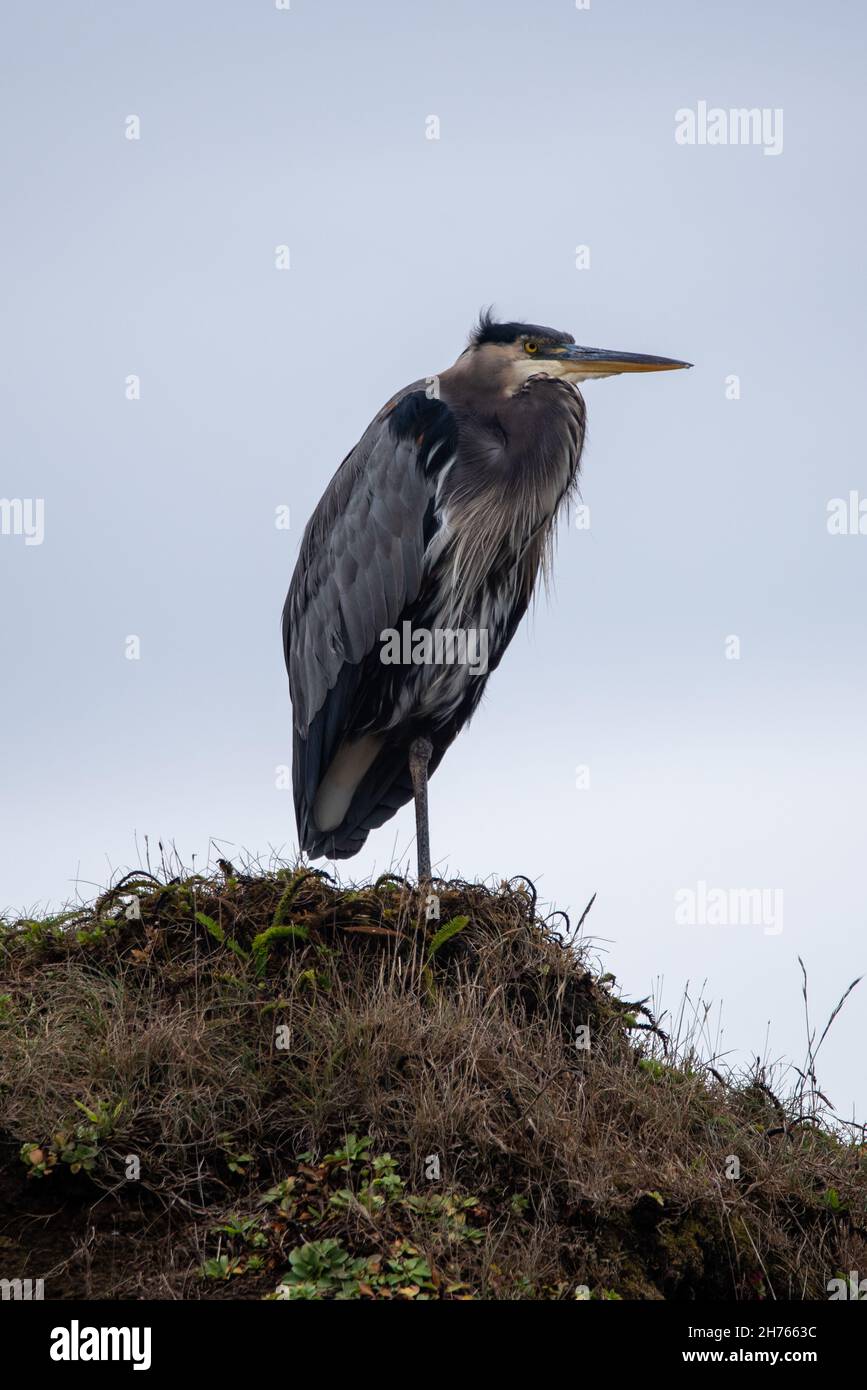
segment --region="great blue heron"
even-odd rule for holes
[[[283,630],[294,723],[293,785],[300,846],[314,857],[344,858],[356,854],[370,833],[415,796],[419,880],[431,878],[426,782],[473,711],[530,602],[539,573],[548,566],[555,516],[576,485],[584,434],[585,406],[576,382],[619,373],[683,368],[691,364],[666,358],[582,347],[569,334],[535,324],[497,322],[485,312],[456,363],[440,375],[410,384],[385,404],[334,475],[307,526],[284,609]]]

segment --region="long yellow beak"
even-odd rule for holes
[[[654,372],[690,368],[692,364],[684,361],[662,357],[586,347],[578,345],[558,345],[551,350],[551,355],[566,363],[566,373],[579,379],[599,378],[626,372]]]

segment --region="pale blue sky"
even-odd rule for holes
[[[590,927],[608,941],[608,964],[634,998],[665,976],[664,1002],[674,1004],[687,978],[721,1001],[728,1045],[762,1052],[769,1019],[772,1054],[804,1054],[798,953],[809,968],[817,1017],[867,965],[864,857],[866,536],[829,537],[827,501],[867,487],[863,439],[864,11],[844,1],[708,4],[599,0],[581,12],[568,0],[390,3],[171,3],[103,4],[6,4],[2,50],[3,191],[2,496],[45,498],[45,544],[0,535],[3,769],[0,904],[14,910],[61,899],[135,861],[134,834],[165,838],[203,862],[213,835],[228,849],[295,851],[291,795],[275,789],[275,769],[290,758],[290,719],[279,637],[279,614],[303,525],[333,469],[394,389],[451,362],[481,304],[572,331],[581,343],[689,358],[693,373],[590,383],[583,487],[592,529],[560,533],[555,596],[539,605],[491,682],[485,705],[431,783],[433,854],[444,870],[468,876],[531,874],[546,899],[576,911],[597,891]],[[674,925],[674,894],[696,884],[784,890],[784,930]],[[674,112],[697,106],[783,108],[784,150],[677,145]],[[820,1074],[839,1109],[867,1110],[858,992],[825,1043]],[[411,854],[411,810],[376,834],[343,872],[364,875]],[[274,269],[274,246],[291,246],[291,270]],[[124,399],[128,374],[141,375],[141,401]],[[290,532],[273,526],[279,504],[292,507]],[[124,658],[127,635],[141,637],[141,660]],[[727,635],[740,636],[741,660],[725,660]],[[575,270],[577,244],[590,246],[590,270]],[[590,790],[575,789],[576,765],[590,766]],[[141,140],[123,136],[130,113],[141,117]],[[428,115],[440,117],[441,139],[424,139]],[[741,399],[726,399],[727,375],[740,376]]]

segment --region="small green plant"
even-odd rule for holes
[[[21,1146],[20,1153],[21,1160],[28,1166],[28,1177],[39,1178],[46,1177],[58,1161],[57,1153],[49,1147],[27,1142]]]
[[[359,1138],[356,1134],[352,1133],[346,1136],[344,1147],[326,1155],[323,1160],[324,1164],[330,1166],[338,1166],[348,1171],[353,1164],[365,1161],[373,1140],[369,1137]],[[312,1156],[304,1155],[303,1157],[309,1161]]]
[[[353,1259],[337,1239],[331,1239],[308,1242],[291,1251],[289,1258],[290,1266],[277,1290],[277,1297],[285,1299],[320,1299],[327,1296],[348,1297],[358,1292],[358,1284],[368,1265],[364,1259]]]
[[[24,1143],[20,1151],[21,1160],[28,1165],[28,1177],[46,1177],[60,1164],[67,1165],[71,1173],[90,1172],[95,1167],[102,1142],[113,1134],[117,1121],[124,1107],[124,1101],[119,1101],[113,1106],[101,1102],[93,1109],[79,1101],[74,1101],[75,1106],[85,1115],[86,1119],[54,1135],[49,1144]]]
[[[652,1058],[645,1058],[640,1060],[638,1067],[654,1080],[661,1080],[666,1074],[668,1070],[663,1064]]]
[[[484,1236],[484,1231],[468,1224],[467,1213],[479,1209],[479,1199],[474,1196],[463,1196],[452,1193],[431,1193],[420,1197],[409,1197],[405,1199],[405,1206],[430,1220],[438,1222],[443,1226],[449,1238],[453,1240],[480,1241]]]
[[[303,871],[292,874],[275,910],[271,926],[275,927],[293,925],[291,918],[291,905],[300,883],[304,875]]]
[[[827,1208],[833,1212],[841,1212],[845,1210],[847,1206],[846,1202],[840,1195],[836,1188],[830,1187],[825,1192],[822,1197],[822,1202]]]
[[[212,1280],[223,1281],[246,1272],[247,1266],[242,1260],[230,1258],[227,1254],[222,1255],[206,1260],[200,1269],[203,1277]]]
[[[229,1171],[241,1176],[246,1176],[249,1166],[255,1162],[254,1154],[248,1153],[239,1153],[225,1141],[231,1141],[231,1135],[223,1133],[219,1136],[220,1140],[225,1146],[223,1150]]]
[[[372,1190],[383,1195],[389,1201],[403,1191],[404,1184],[397,1172],[397,1165],[394,1159],[387,1153],[373,1158],[371,1167],[374,1175],[370,1184]]]
[[[263,1248],[267,1243],[267,1237],[255,1216],[244,1219],[240,1218],[230,1218],[223,1224],[212,1229],[215,1234],[224,1234],[232,1239],[241,1240],[246,1244],[255,1248]]]
[[[427,960],[430,961],[443,945],[464,929],[470,920],[469,916],[455,916],[439,928],[430,941],[427,954]]]
[[[228,936],[220,924],[207,914],[202,911],[196,911],[195,916],[197,922],[204,927],[213,938],[233,952],[240,959],[247,961],[250,956],[233,937]]]
[[[353,1200],[370,1211],[380,1210],[403,1192],[404,1184],[397,1172],[397,1165],[390,1155],[386,1154],[374,1158],[369,1166],[362,1167],[359,1176],[362,1181],[357,1193],[345,1187],[333,1193],[329,1200],[329,1205],[336,1209],[344,1210],[352,1204]],[[338,1167],[347,1167],[345,1163]]]
[[[309,940],[309,932],[307,928],[289,923],[272,925],[253,939],[252,946],[252,954],[257,977],[264,975],[272,948],[276,942],[287,940],[294,940],[305,942]]]
[[[351,1256],[338,1240],[332,1238],[305,1243],[290,1252],[288,1269],[277,1288],[274,1297],[283,1300],[307,1300],[377,1298],[428,1299],[435,1289],[429,1264],[409,1242],[397,1241],[388,1260],[378,1255],[368,1258]]]
[[[105,930],[101,924],[97,923],[91,930],[81,929],[75,933],[75,938],[77,943],[82,946],[90,946],[98,943],[105,939]]]
[[[267,1191],[258,1198],[258,1206],[276,1205],[281,1213],[286,1214],[294,1208],[294,1190],[296,1186],[296,1178],[288,1177]]]

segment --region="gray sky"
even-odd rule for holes
[[[804,1056],[798,953],[806,960],[818,1023],[866,962],[864,872],[866,535],[828,533],[828,502],[867,492],[863,437],[864,12],[843,0],[736,0],[724,6],[618,0],[403,4],[318,1],[102,4],[6,5],[2,49],[3,189],[2,498],[44,500],[44,541],[29,546],[12,518],[0,537],[3,767],[0,904],[14,911],[64,899],[137,860],[134,835],[174,840],[187,862],[217,836],[224,852],[295,852],[291,796],[275,783],[290,754],[290,718],[279,636],[279,614],[304,523],[335,467],[392,391],[453,361],[481,304],[573,332],[580,342],[691,359],[692,373],[589,383],[583,494],[591,529],[560,531],[555,592],[524,626],[490,685],[484,706],[431,783],[433,853],[443,871],[470,877],[532,875],[545,899],[576,912],[597,891],[590,927],[608,942],[608,964],[633,998],[664,976],[663,1004],[675,1005],[686,979],[723,1004],[724,1046],[769,1053]],[[857,991],[824,1045],[819,1074],[838,1109],[867,1111],[861,1041],[864,998]],[[783,145],[677,143],[677,111],[765,108]],[[741,926],[676,921],[677,895],[702,883],[727,895],[764,888],[774,919]],[[360,877],[411,855],[413,813],[407,807],[343,871]],[[289,531],[274,526],[279,506],[292,508]],[[290,247],[290,269],[274,266],[279,245]],[[125,398],[129,376],[140,377],[140,400]],[[576,269],[576,246],[589,247],[589,268]]]

